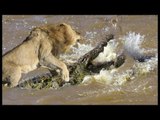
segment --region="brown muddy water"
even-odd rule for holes
[[[158,52],[158,16],[150,15],[123,16],[119,15],[51,15],[46,15],[42,16],[32,15],[4,15],[2,21],[3,26],[2,30],[3,44],[2,48],[3,54],[12,49],[19,44],[28,36],[31,29],[37,26],[47,24],[51,24],[65,22],[72,25],[76,29],[78,30],[85,39],[82,43],[79,44],[79,48],[72,49],[73,54],[69,54],[61,57],[65,60],[72,61],[73,61],[93,48],[100,41],[105,38],[105,35],[111,33],[115,34],[115,41],[109,49],[112,52],[118,53],[122,50],[127,55],[126,62],[120,68],[108,71],[103,69],[99,74],[95,75],[94,80],[89,79],[88,81],[78,85],[72,86],[68,85],[63,87],[59,89],[44,89],[40,90],[30,89],[14,88],[10,88],[2,87],[2,104],[5,105],[60,105],[75,105],[119,105],[158,105],[158,58],[157,60]],[[133,59],[133,56],[139,55],[138,54],[143,51],[144,54],[153,54],[157,56],[148,62],[141,63]],[[133,66],[137,71],[137,76],[132,76],[131,80],[127,80],[128,72]],[[124,41],[129,41],[126,44],[126,49],[124,49]],[[119,44],[116,47],[115,43]],[[102,57],[98,58],[102,60]],[[26,74],[25,77],[29,77]],[[114,48],[116,50],[111,50]],[[128,50],[131,52],[126,52]],[[109,54],[112,56],[114,54]]]

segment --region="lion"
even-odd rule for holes
[[[71,26],[65,23],[61,23],[63,24],[51,25],[46,25],[34,28],[30,33],[28,37],[19,45],[5,54],[2,58],[2,81],[5,82],[9,83],[10,88],[11,87],[16,87],[21,79],[22,73],[27,73],[38,68],[38,67],[43,66],[53,70],[56,66],[57,67],[62,70],[61,71],[62,75],[62,79],[66,82],[70,81],[69,80],[69,72],[65,63],[61,61],[56,57],[63,53],[64,53],[77,43],[77,41],[81,39],[80,33],[76,32]]]

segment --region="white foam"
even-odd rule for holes
[[[86,85],[91,83],[91,82],[95,81],[102,84],[111,84],[113,82],[113,78],[114,72],[113,73],[114,70],[109,71],[105,70],[101,70],[99,74],[94,75],[90,75],[89,77],[89,75],[84,77],[83,82],[82,80],[82,84]]]
[[[132,68],[126,70],[120,73],[119,74],[118,69],[106,70],[104,70],[104,69],[100,71],[100,73],[96,75],[86,76],[83,81],[82,84],[89,84],[94,81],[107,85],[121,85],[127,82],[128,81],[132,80],[136,77],[140,75],[146,74],[153,70],[157,69],[158,61],[158,57],[156,56],[145,62],[140,62],[136,61]]]
[[[94,81],[98,82],[99,83],[107,85],[112,85],[110,84],[115,85],[121,85],[128,81],[129,80],[133,79],[134,77],[132,76],[133,70],[127,70],[121,73],[120,72],[119,74],[117,69],[113,69],[111,70],[101,70],[99,74],[96,75],[86,76],[83,80],[82,84],[88,84]]]
[[[73,52],[69,55],[67,54],[65,54],[61,55],[61,58],[65,60],[65,61],[69,63],[74,62],[75,62],[79,59],[78,58],[82,56],[94,48],[90,45],[92,44],[83,44],[77,43],[78,45],[78,47],[73,47],[71,48]]]
[[[157,56],[150,58],[152,59],[149,59],[145,62],[139,62],[137,61],[133,66],[134,71],[137,75],[142,74],[148,73],[153,70],[157,69],[158,61],[158,55],[155,55]]]
[[[105,46],[103,52],[100,53],[97,57],[98,58],[95,58],[93,62],[102,62],[114,60],[117,56],[117,54],[115,52],[116,48],[118,44],[119,43],[114,41],[116,40],[113,40],[109,41],[106,47]]]

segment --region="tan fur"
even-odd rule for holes
[[[9,80],[8,81],[10,82],[10,86],[12,87],[17,86],[21,78],[21,74],[23,73],[27,73],[37,68],[39,66],[37,65],[49,67],[51,69],[55,69],[55,66],[59,67],[62,71],[62,79],[66,81],[69,81],[69,72],[66,65],[63,62],[56,58],[59,54],[63,53],[68,50],[71,46],[75,44],[78,39],[80,39],[80,35],[71,28],[71,26],[65,23],[61,23],[63,24],[54,25],[50,25],[39,27],[36,28],[32,30],[30,34],[23,43],[18,46],[4,55],[2,59],[3,61],[3,66],[2,68],[3,72],[2,77],[3,75],[3,81]]]

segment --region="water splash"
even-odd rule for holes
[[[91,44],[82,44],[78,43],[76,44],[79,46],[70,48],[72,49],[72,53],[68,55],[69,54],[64,54],[60,56],[61,58],[62,59],[66,61],[64,62],[71,63],[76,62],[79,58],[94,48],[92,46]]]
[[[133,69],[136,75],[149,73],[149,72],[154,70],[157,69],[158,61],[158,54],[155,55],[157,56],[150,58],[152,59],[145,60],[147,61],[142,63],[137,61],[133,66]]]
[[[96,59],[95,58],[93,62],[97,62],[95,63],[100,62],[102,63],[103,62],[110,61],[116,59],[117,55],[115,51],[117,46],[118,46],[118,42],[115,41],[115,39],[110,41],[109,41],[106,47],[105,46],[103,52],[102,52],[98,55]]]
[[[135,32],[128,32],[127,35],[125,35],[122,39],[124,42],[124,48],[127,53],[135,59],[139,61],[143,61],[142,62],[146,60],[147,59],[149,59],[153,56],[145,55],[146,52],[146,54],[150,52],[154,52],[157,50],[153,49],[150,49],[148,50],[144,48],[141,48],[141,45],[142,43],[145,39],[144,40],[145,36],[146,35],[142,35],[139,33],[136,34]]]
[[[129,55],[135,59],[131,68],[129,68],[123,71],[119,71],[119,68],[110,70],[102,69],[98,74],[87,76],[85,76],[82,82],[82,84],[87,85],[93,82],[102,83],[100,84],[106,85],[110,85],[117,86],[122,85],[128,81],[132,80],[136,77],[140,75],[146,74],[156,69],[157,68],[158,60],[158,54],[154,57],[149,58],[151,59],[147,59],[143,62],[136,61],[138,60],[136,59],[141,59],[144,55],[145,52],[152,51],[156,51],[156,49],[145,49],[140,47],[142,43],[144,40],[145,35],[137,34],[134,32],[130,32],[128,33],[123,38],[124,46],[124,50],[128,52]],[[116,50],[119,43],[118,42],[116,39],[112,39],[114,40],[109,41],[107,46],[105,48],[104,46],[104,51],[99,54],[97,58],[92,62],[95,63],[110,61],[116,59],[117,55]],[[72,47],[72,51],[74,51],[69,55],[66,54],[61,56],[67,63],[76,62],[80,56],[82,56],[86,53],[93,49],[93,48],[90,42],[90,44],[82,44],[78,43],[78,47]],[[88,32],[86,32],[86,37],[93,39],[94,37],[93,38],[94,33]]]
[[[115,85],[113,86],[121,85],[127,82],[128,81],[130,81],[139,76],[145,74],[149,73],[149,72],[154,70],[157,69],[158,60],[157,57],[151,59],[146,62],[138,62],[138,61],[133,64],[133,67],[122,72],[119,72],[118,69],[106,70],[105,69],[101,70],[99,74],[88,76],[86,76],[83,80],[82,84],[86,84],[85,85],[89,84],[94,81],[107,85]]]
[[[124,47],[127,52],[132,56],[137,59],[141,57],[143,55],[144,49],[142,49],[141,50],[140,45],[143,41],[145,36],[143,35],[138,34],[140,33],[136,34],[135,32],[131,32],[127,33],[127,35],[123,37],[124,41]]]
[[[98,32],[93,31],[95,32],[88,32],[88,30],[84,36],[84,38],[85,38],[90,41],[96,37],[97,33]]]
[[[121,85],[127,82],[128,81],[133,80],[134,78],[144,74],[146,74],[152,71],[157,69],[158,61],[158,54],[154,55],[156,56],[149,58],[151,59],[145,59],[145,61],[144,62],[140,62],[136,60],[135,61],[132,67],[127,69],[123,71],[120,71],[117,69],[108,70],[102,69],[99,74],[88,76],[85,77],[82,83],[83,84],[88,84],[94,81],[96,81],[96,82],[108,85]],[[154,49],[145,50],[147,49],[141,48],[140,49],[141,43],[142,43],[144,39],[144,35],[137,34],[134,32],[130,32],[125,36],[122,38],[126,41],[124,41],[124,48],[133,58],[140,59],[143,55],[144,57],[144,52],[148,51],[152,51]],[[103,49],[105,50],[101,53],[99,55],[95,60],[97,62],[101,62],[108,61],[114,59],[115,59],[116,55],[115,50],[118,44],[114,41],[110,42],[109,42],[108,46]],[[113,57],[110,56],[115,56]]]

